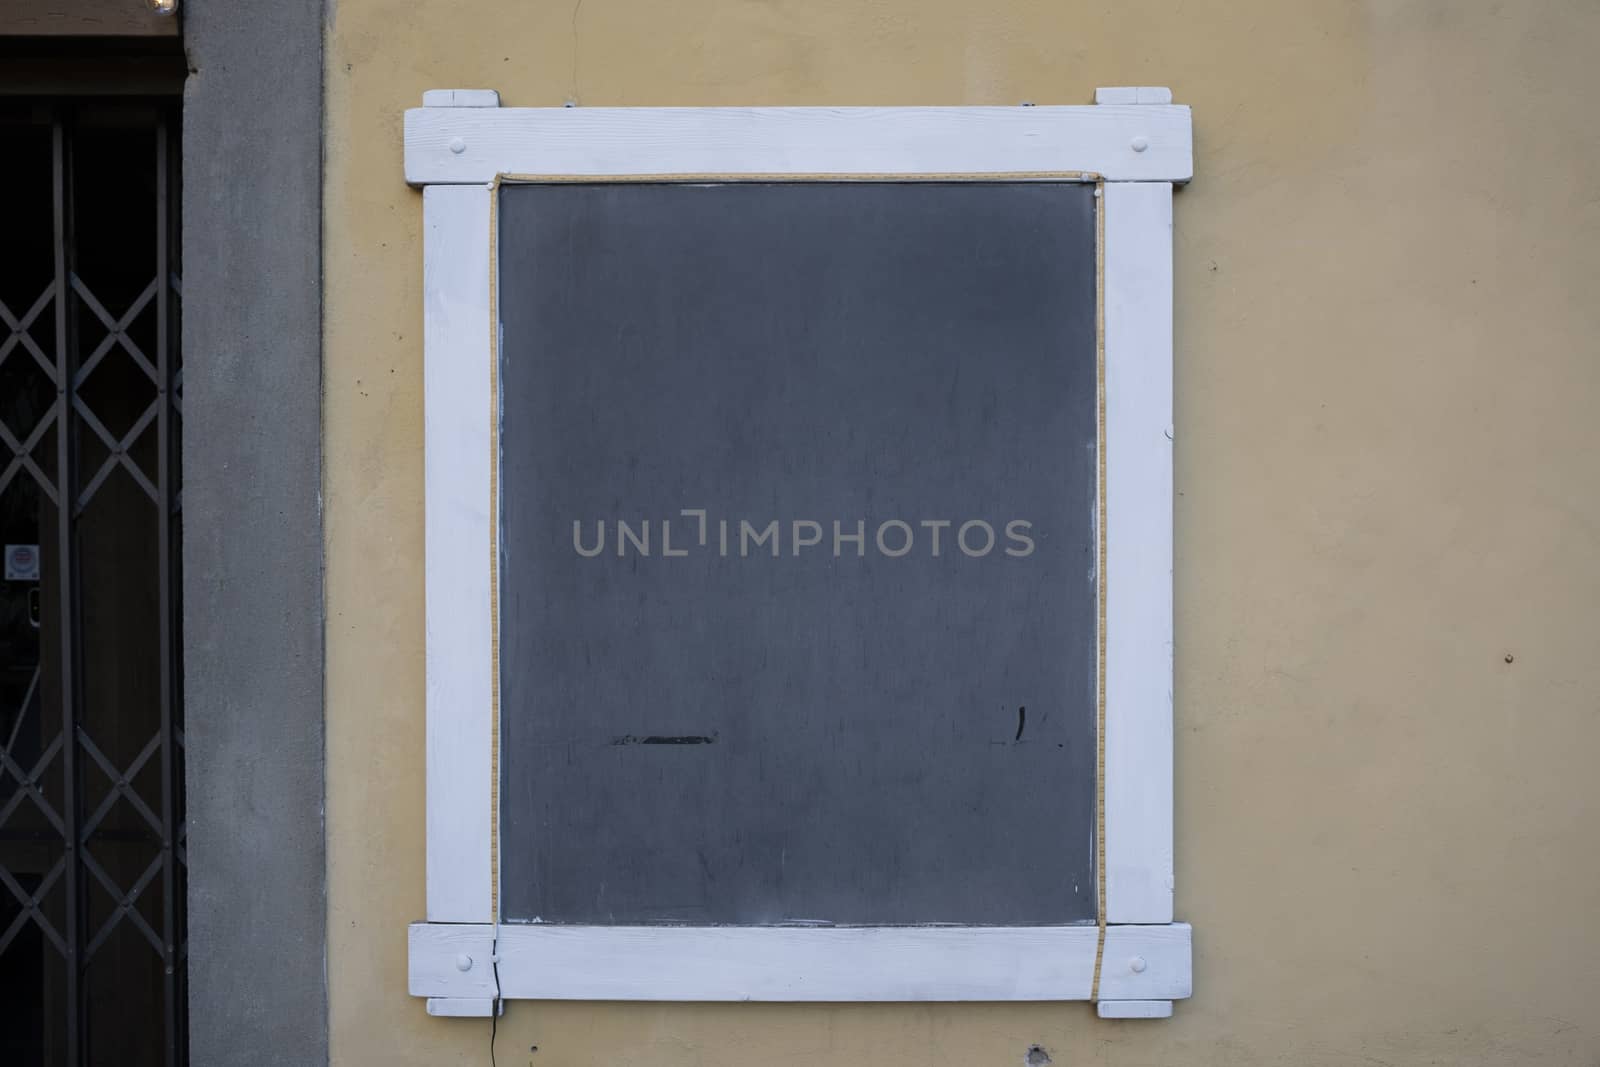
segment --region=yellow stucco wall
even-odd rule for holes
[[[1596,1063],[1600,1048],[1600,612],[1600,138],[1594,120],[1600,5],[1568,2],[1139,0],[1091,4],[1034,0],[565,0],[337,0],[329,5],[326,217],[326,447],[329,979],[336,1064],[489,1063],[488,1022],[432,1019],[405,993],[405,924],[423,915],[421,198],[401,181],[401,112],[430,87],[497,87],[508,105],[1088,103],[1095,85],[1163,84],[1194,108],[1197,179],[1176,198],[1177,906],[1195,926],[1195,994],[1169,1022],[1102,1023],[1085,1005],[841,1006],[514,1004],[500,1024],[500,1065],[1016,1065],[1038,1043],[1060,1064]]]

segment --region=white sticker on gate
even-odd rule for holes
[[[7,544],[4,548],[4,580],[13,581],[35,582],[39,581],[39,553],[37,544]]]

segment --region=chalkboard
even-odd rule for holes
[[[577,924],[1052,924],[1094,921],[1097,379],[1094,188],[1077,182],[503,184],[497,208],[500,444],[500,834],[502,919]]]

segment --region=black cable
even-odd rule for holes
[[[497,1067],[495,1043],[497,1036],[497,1026],[501,1003],[498,993],[499,989],[498,970],[498,937],[497,932],[491,951],[491,964],[495,983],[496,995],[491,1002],[491,1067]]]
[[[491,955],[496,991],[496,996],[491,1002],[491,1067],[497,1067],[496,1052],[497,1025],[501,1002],[498,996],[498,965],[497,960],[498,944],[496,940],[495,948]]]

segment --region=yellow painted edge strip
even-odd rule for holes
[[[496,193],[500,184],[701,183],[730,183],[753,182],[782,183],[847,182],[870,183],[902,183],[960,181],[1048,181],[1103,182],[1102,176],[1092,172],[1074,171],[1042,171],[1038,172],[886,173],[686,173],[582,175],[572,174],[499,174],[494,181]]]
[[[498,232],[497,210],[500,181],[498,177],[489,185],[489,320],[490,356],[489,362],[490,430],[489,478],[490,490],[489,555],[491,632],[491,751],[490,784],[491,825],[490,840],[491,890],[491,920],[499,927],[499,842],[500,690],[500,628],[498,574],[498,529],[500,518],[499,454],[500,408],[498,369],[499,348],[497,254]]]
[[[1106,719],[1107,522],[1105,288],[1105,184],[1102,179],[1096,186],[1096,336],[1097,470],[1097,640],[1095,861],[1097,881],[1097,943],[1090,998],[1098,1002],[1107,924],[1106,829],[1105,825]]]

